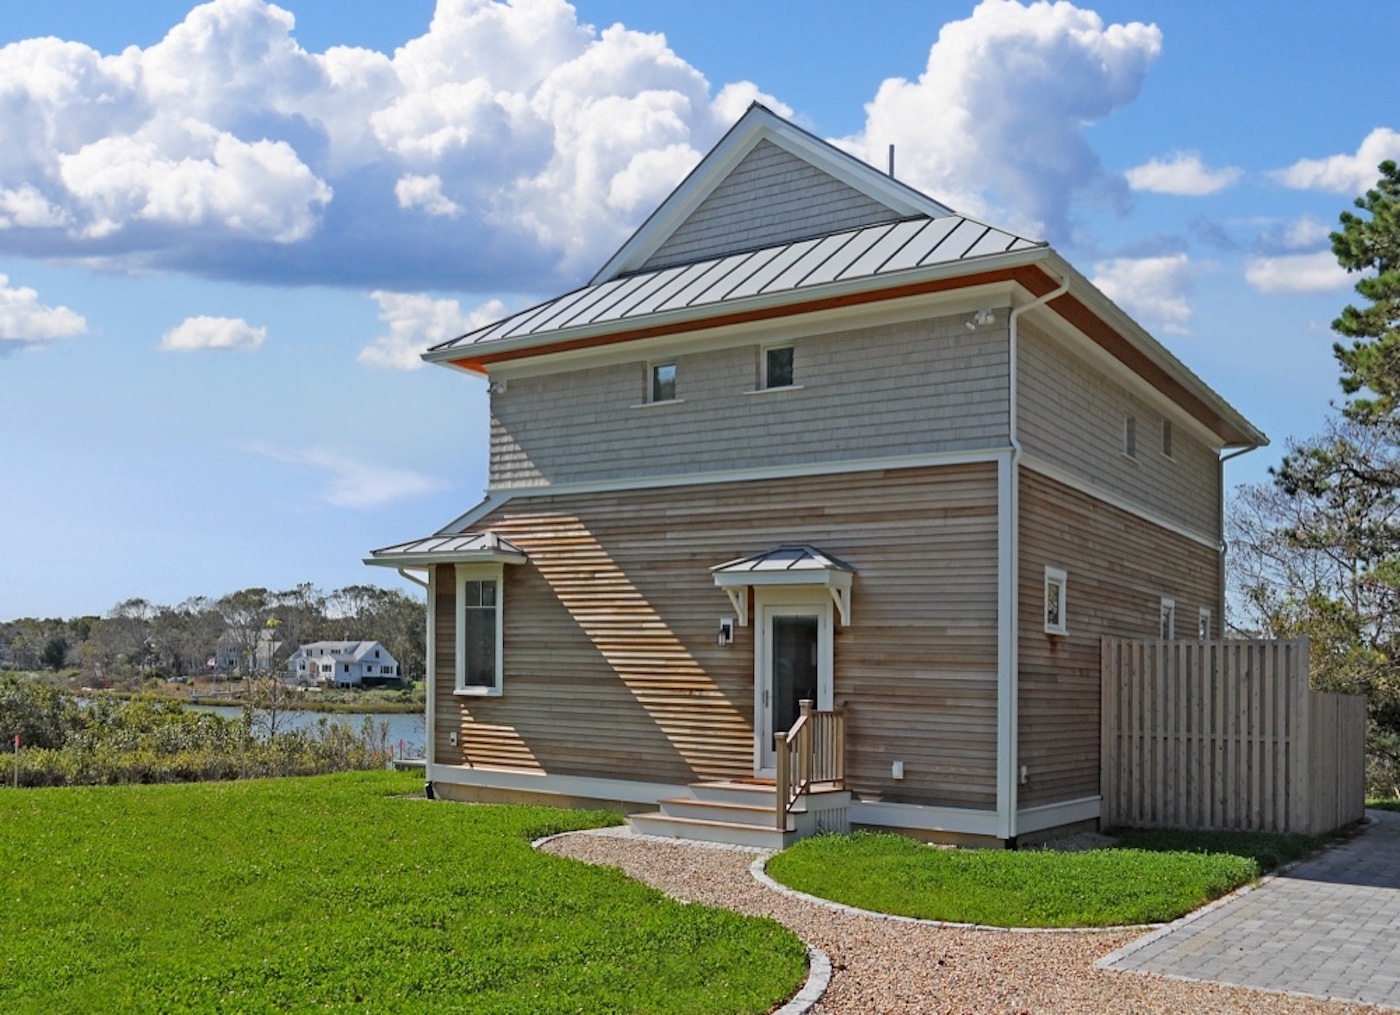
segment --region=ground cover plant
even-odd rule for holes
[[[820,836],[800,842],[768,861],[769,875],[796,890],[869,910],[928,919],[1011,927],[1096,927],[1169,921],[1259,877],[1260,866],[1252,857],[1182,850],[1167,852],[1120,848],[1072,852],[1045,850],[1018,851],[933,848],[906,836],[861,832],[846,836]]]
[[[1227,854],[1250,859],[1256,863],[1260,874],[1270,873],[1284,866],[1306,858],[1325,846],[1329,839],[1328,835],[1318,837],[1299,834],[1281,834],[1254,832],[1165,830],[1147,829],[1109,829],[1108,834],[1114,837],[1118,847],[1161,852],[1177,852]]]
[[[422,799],[420,778],[390,771],[320,777],[164,786],[69,788],[0,793],[0,874],[7,925],[0,937],[0,1010],[7,1013],[94,1012],[271,1012],[304,1011],[521,1013],[596,1012],[762,1013],[796,991],[806,973],[805,947],[776,922],[673,901],[609,868],[592,867],[531,849],[531,837],[617,821],[607,814],[540,808],[462,805]]]

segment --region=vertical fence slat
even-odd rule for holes
[[[1310,652],[1306,639],[1292,642],[1191,642],[1133,641],[1106,638],[1101,641],[1101,815],[1105,824],[1303,832],[1315,834],[1359,819],[1364,812],[1364,697],[1312,693],[1306,685]]]

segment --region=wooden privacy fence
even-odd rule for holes
[[[1363,696],[1314,692],[1308,689],[1308,641],[1135,641],[1105,638],[1102,643],[1101,822],[1110,825],[1320,834],[1363,818],[1366,708]]]

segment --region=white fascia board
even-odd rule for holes
[[[786,121],[755,102],[682,182],[590,280],[590,285],[604,282],[643,265],[758,144],[766,139],[903,216],[926,215],[937,217],[956,213],[951,209]]]
[[[868,292],[875,293],[900,287],[1034,264],[1050,257],[1050,249],[1042,246],[992,255],[944,262],[926,267],[832,282],[814,286],[695,306],[657,314],[644,315],[625,321],[605,321],[562,330],[496,340],[480,345],[470,345],[432,351],[423,354],[423,360],[433,363],[470,358],[474,351],[490,354],[527,352],[532,349],[592,338],[614,336],[624,342],[628,332],[664,326],[702,322],[706,319],[775,308],[793,307],[799,315],[801,305],[814,301]],[[868,309],[876,300],[853,307]]]
[[[435,564],[480,563],[493,563],[519,565],[526,562],[525,556],[497,550],[458,554],[428,554],[406,555],[391,559],[381,558],[364,558],[364,563],[368,565],[423,570]]]
[[[997,812],[962,808],[883,802],[870,802],[854,799],[850,802],[848,814],[852,823],[871,826],[912,829],[999,838]]]
[[[463,786],[565,796],[602,801],[617,801],[642,804],[655,804],[662,799],[686,795],[688,788],[680,784],[660,784],[621,779],[559,775],[550,775],[540,771],[443,765],[430,765],[427,772],[429,781]]]
[[[837,332],[971,314],[983,308],[1001,309],[1012,306],[1027,291],[1016,282],[1010,280],[737,324],[731,324],[642,340],[550,353],[545,355],[493,363],[487,367],[491,377],[510,381],[537,376],[548,376],[564,370],[575,370],[633,362],[645,357],[674,356],[756,345],[775,345]],[[796,384],[790,388],[758,389],[749,392],[761,396],[803,389]]]
[[[1018,836],[1046,829],[1099,818],[1101,813],[1101,797],[1093,796],[1075,800],[1036,806],[1019,810],[1017,820]]]
[[[1071,282],[1070,292],[1081,300],[1089,309],[1185,388],[1216,411],[1254,442],[1252,447],[1268,446],[1268,438],[1138,323],[1062,257],[1052,249],[1046,266]]]
[[[718,587],[807,585],[834,588],[850,588],[852,572],[816,568],[807,570],[722,572],[714,575],[715,583]]]

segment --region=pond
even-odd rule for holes
[[[330,723],[339,723],[357,731],[367,715],[377,727],[382,722],[388,724],[388,741],[396,758],[419,758],[423,756],[426,737],[425,728],[425,717],[423,713],[329,713],[301,710],[286,710],[278,716],[279,727],[286,722],[286,728],[292,729],[314,726],[322,717]],[[186,705],[191,709],[231,718],[241,718],[242,710],[241,706],[209,705]]]

